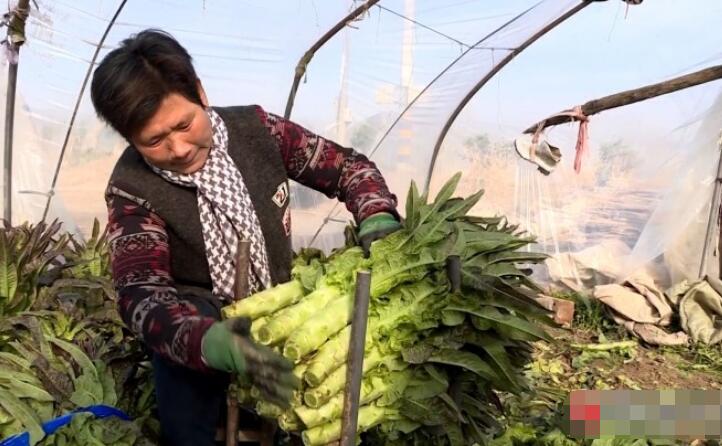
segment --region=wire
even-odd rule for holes
[[[76,102],[73,113],[70,120],[61,151],[51,184],[48,197],[41,221],[45,221],[48,213],[63,161],[78,110],[86,87],[93,70],[94,64],[109,33],[115,22],[126,4],[127,0],[121,0],[115,13],[108,25],[97,46],[89,65],[79,93]]]
[[[471,46],[457,39],[439,31],[414,19],[408,17],[402,14],[380,5],[376,4],[375,6],[381,9],[419,26],[432,32],[456,43],[466,48],[470,48]]]
[[[516,48],[506,47],[484,47],[469,44],[442,32],[430,26],[383,6],[376,4],[375,6],[412,23],[458,44],[466,49],[474,49],[491,51],[498,50],[503,50],[512,51]],[[497,18],[507,15],[506,14],[502,15],[494,16],[488,18]],[[469,19],[464,21],[477,21],[480,19]],[[448,23],[454,23],[453,21]]]
[[[374,147],[367,155],[369,160],[380,147],[383,142],[406,113],[426,91],[430,89],[435,83],[470,51],[475,47],[483,43],[529,13],[545,1],[541,0],[536,3],[492,31],[483,37],[472,47],[467,48],[462,54],[458,56],[450,63],[425,86],[406,106],[381,137]],[[329,217],[337,210],[339,203],[334,204],[334,205],[320,225],[314,236],[308,246],[312,246],[317,237],[329,221]]]

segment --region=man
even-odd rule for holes
[[[106,190],[112,270],[121,316],[130,329],[142,339],[152,351],[159,416],[164,444],[203,446],[214,444],[214,435],[221,418],[229,372],[243,374],[271,400],[286,404],[297,384],[290,363],[267,348],[255,344],[249,336],[250,323],[244,319],[220,321],[220,307],[245,296],[234,296],[235,251],[239,239],[251,241],[250,292],[290,280],[291,256],[288,178],[343,201],[359,225],[359,239],[367,252],[372,241],[399,228],[395,199],[375,165],[362,155],[312,133],[298,125],[255,106],[211,108],[187,50],[163,31],[146,30],[123,41],[119,47],[108,54],[95,70],[91,89],[92,101],[99,116],[123,136],[130,144],[117,163]]]

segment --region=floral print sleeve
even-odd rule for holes
[[[201,315],[196,307],[189,300],[179,299],[170,271],[170,253],[165,224],[159,216],[128,194],[116,190],[107,197],[109,216],[108,226],[112,273],[114,285],[118,293],[118,304],[121,317],[132,332],[141,338],[151,350],[173,361],[198,370],[206,370],[201,357],[201,337],[215,320]]]
[[[276,115],[265,112],[261,107],[256,106],[257,113],[278,144],[289,178],[325,194],[331,198],[336,198],[345,203],[347,208],[353,215],[357,223],[371,215],[380,212],[389,212],[398,218],[396,207],[397,201],[395,196],[391,194],[382,176],[374,163],[362,154],[313,133],[299,125]]]

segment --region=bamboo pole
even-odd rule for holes
[[[594,115],[603,111],[635,103],[695,86],[717,80],[722,78],[722,64],[661,82],[621,92],[589,101],[581,105],[581,111],[586,116]],[[564,123],[575,121],[575,117],[569,116],[555,115],[549,118],[536,123],[526,129],[523,133],[534,133],[538,128],[542,129]]]
[[[301,79],[306,72],[306,68],[317,51],[335,35],[349,23],[367,11],[367,10],[381,0],[369,0],[351,12],[328,31],[306,51],[299,61],[296,67],[294,78],[287,102],[284,117],[289,120],[295,100],[295,98]]]

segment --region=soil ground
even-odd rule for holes
[[[597,314],[583,316],[581,323],[575,318],[576,326],[571,329],[546,328],[556,343],[539,342],[534,345],[533,361],[525,371],[534,391],[524,395],[502,398],[506,411],[507,433],[501,438],[495,440],[493,446],[537,445],[542,446],[645,446],[667,444],[686,445],[719,444],[715,441],[617,438],[610,440],[573,440],[561,433],[563,424],[561,416],[563,409],[560,403],[568,396],[570,391],[580,389],[687,390],[705,389],[712,390],[722,389],[722,348],[718,346],[705,346],[661,347],[644,345],[608,320]]]

